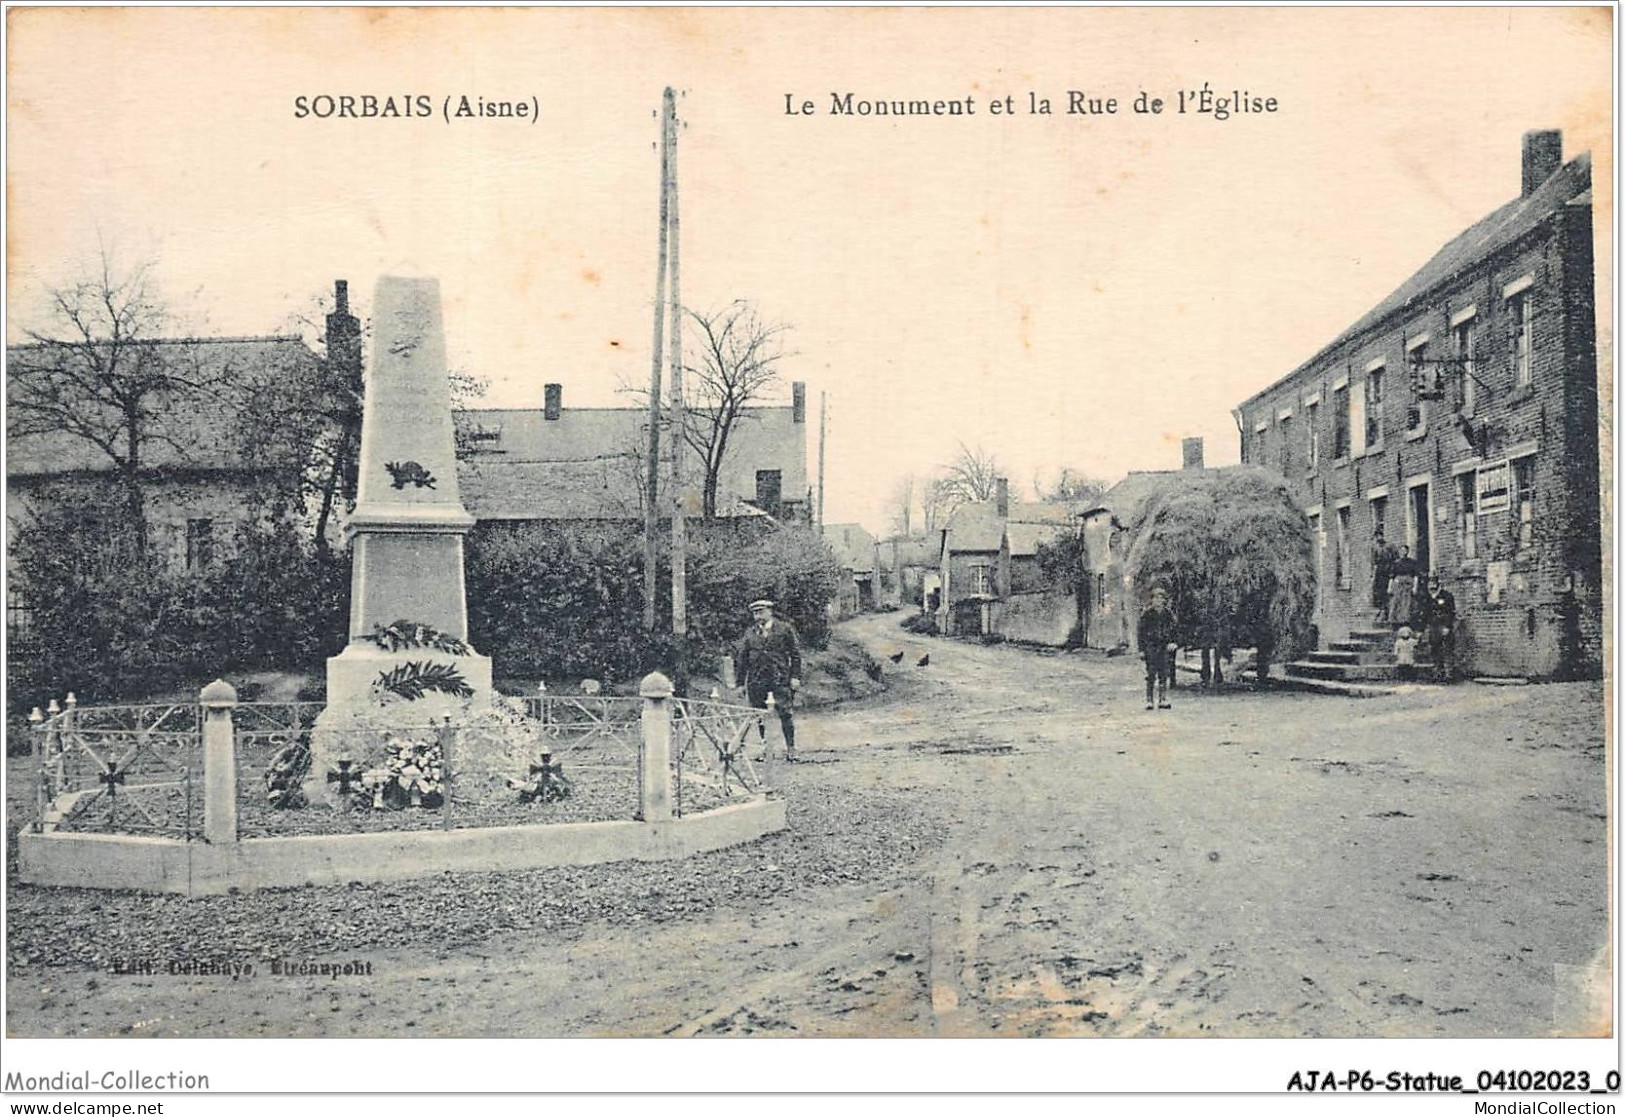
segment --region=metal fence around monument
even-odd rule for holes
[[[245,838],[334,833],[637,819],[642,816],[645,699],[637,696],[539,695],[506,703],[513,716],[506,722],[464,725],[401,718],[397,724],[342,730],[326,744],[326,771],[313,772],[313,738],[324,704],[316,702],[249,702],[231,706],[237,833]],[[197,703],[81,708],[71,700],[34,722],[39,758],[38,821],[64,829],[197,838],[203,830],[202,710]],[[673,699],[669,702],[672,809],[677,816],[702,812],[761,793],[766,773],[752,757],[760,711],[711,699]],[[418,794],[407,798],[387,763],[403,742],[440,761],[437,780],[417,779]]]
[[[80,707],[72,694],[61,707],[53,701],[48,715],[36,710],[31,719],[39,763],[36,799],[38,823],[51,823],[61,831],[95,831],[192,838],[201,834],[203,815],[201,716],[196,703]]]
[[[764,789],[763,775],[750,751],[762,748],[758,727],[763,713],[755,709],[712,700],[673,699],[672,749],[676,814],[680,815],[712,809],[757,794]]]

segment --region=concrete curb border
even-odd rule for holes
[[[751,841],[786,828],[786,801],[758,796],[744,802],[685,817],[650,823],[627,821],[527,825],[457,830],[407,831],[244,839],[222,844],[140,836],[49,831],[19,834],[19,881],[36,885],[149,891],[199,896],[257,889],[403,880],[450,872],[490,872],[614,862],[672,860]]]

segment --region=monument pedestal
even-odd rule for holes
[[[340,805],[339,787],[328,777],[337,771],[339,760],[350,760],[357,775],[378,763],[385,740],[409,733],[416,739],[431,727],[443,725],[448,718],[458,725],[472,712],[489,709],[493,693],[491,657],[471,653],[459,656],[424,648],[385,649],[367,640],[354,641],[327,662],[328,705],[317,718],[310,735],[311,769],[303,790],[312,804]],[[389,696],[376,686],[380,677],[408,663],[453,667],[474,693],[472,698],[460,698],[446,692],[430,690],[413,700],[381,701]]]
[[[423,648],[412,648],[389,651],[369,641],[352,641],[340,654],[327,659],[328,709],[374,706],[381,695],[374,687],[381,676],[407,663],[430,663],[454,668],[474,693],[471,699],[459,699],[439,691],[428,691],[421,697],[412,701],[411,712],[414,721],[437,712],[440,706],[461,708],[470,705],[489,705],[492,694],[492,658],[474,653],[458,656]]]

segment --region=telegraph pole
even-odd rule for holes
[[[651,379],[649,394],[647,469],[646,478],[644,540],[644,628],[652,634],[657,622],[657,590],[659,495],[659,457],[662,385],[662,354],[667,272],[668,212],[671,168],[667,140],[674,106],[668,91],[662,107],[660,149],[660,183],[657,287],[654,305]]]
[[[821,537],[825,520],[825,449],[827,414],[827,391],[820,390],[820,411],[818,467],[817,528]]]
[[[686,693],[687,679],[686,634],[687,630],[686,589],[686,499],[684,471],[686,416],[683,396],[681,322],[683,312],[680,291],[680,222],[678,180],[677,122],[674,90],[667,86],[664,96],[668,151],[669,260],[670,274],[669,373],[671,384],[672,461],[670,498],[672,503],[672,625],[675,650],[675,684],[679,695]]]

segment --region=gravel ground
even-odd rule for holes
[[[633,862],[496,874],[462,874],[385,884],[301,888],[197,899],[108,891],[8,886],[7,944],[10,963],[107,970],[116,960],[177,958],[250,962],[266,957],[382,947],[435,949],[478,942],[504,930],[541,930],[569,939],[597,921],[613,925],[656,924],[702,916],[718,907],[763,904],[804,890],[879,880],[897,874],[943,841],[945,827],[903,796],[806,785],[790,799],[789,831],[739,847],[668,863]]]

